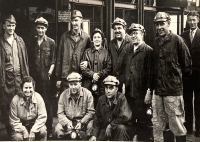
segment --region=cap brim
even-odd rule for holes
[[[116,86],[117,84],[113,82],[104,82],[104,85],[111,85]]]
[[[119,22],[116,22],[111,24],[113,30],[114,28],[114,26],[117,25],[121,25],[125,27],[126,25],[123,24]]]
[[[168,20],[166,19],[157,19],[159,20],[155,20],[154,23],[160,22],[164,22]]]
[[[72,79],[68,80],[68,82],[80,82],[82,80],[76,79]]]

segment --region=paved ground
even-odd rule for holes
[[[0,141],[9,141],[9,139],[8,139],[6,131],[4,125],[0,123]],[[198,137],[198,138],[193,135],[195,134],[189,134],[191,135],[187,135],[187,142],[200,142],[200,137]],[[57,123],[58,122],[56,117],[54,117],[53,122],[53,129]],[[51,141],[53,140],[48,140]]]

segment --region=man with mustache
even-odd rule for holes
[[[11,136],[11,128],[9,122],[9,109],[12,98],[16,95],[20,88],[20,85],[23,77],[29,75],[28,63],[27,52],[26,46],[22,38],[20,37],[15,33],[16,23],[15,17],[12,15],[6,15],[3,21],[3,29],[5,30],[4,34],[0,37],[0,97],[1,117],[1,123],[5,124],[7,132],[9,137]]]
[[[186,120],[185,125],[188,134],[192,134],[193,132],[193,116],[195,116],[195,127],[196,131],[195,136],[200,137],[200,86],[200,55],[200,30],[198,27],[199,20],[199,16],[198,12],[194,11],[192,11],[188,13],[187,18],[187,22],[190,28],[190,29],[182,33],[181,35],[184,39],[185,40],[188,47],[189,48],[192,60],[192,75],[188,78],[183,80],[184,86],[184,96],[183,94],[185,105],[185,116]],[[193,110],[193,106],[194,105],[194,113]],[[194,104],[193,104],[193,100],[194,100]],[[194,93],[194,97],[193,95]]]
[[[85,49],[90,48],[91,41],[89,35],[86,33],[81,29],[81,25],[83,21],[83,17],[80,11],[76,10],[75,9],[72,13],[71,22],[72,29],[71,30],[64,33],[61,38],[60,43],[58,50],[58,52],[56,64],[56,71],[55,71],[57,78],[57,82],[56,84],[57,88],[61,88],[61,91],[66,90],[64,89],[68,88],[68,85],[66,81],[66,77],[72,72],[80,72],[80,68],[82,68],[86,67],[87,63],[85,64],[82,62],[81,61]]]
[[[112,28],[114,32],[114,39],[111,40],[108,47],[108,51],[110,52],[112,63],[112,69],[111,74],[116,77],[120,81],[120,85],[118,86],[119,90],[117,91],[122,92],[122,87],[124,83],[124,75],[123,71],[125,66],[125,56],[127,49],[127,48],[131,46],[131,39],[127,33],[126,35],[126,26],[127,26],[126,22],[122,19],[117,17],[113,22],[112,24]],[[125,88],[124,86],[123,88]]]
[[[185,119],[184,105],[183,98],[183,89],[182,76],[184,73],[184,77],[189,76],[191,72],[191,59],[190,54],[188,48],[183,39],[179,36],[173,33],[169,29],[171,20],[170,15],[164,12],[158,12],[155,17],[154,21],[158,35],[158,36],[155,40],[154,44],[154,48],[152,58],[152,83],[153,95],[152,99],[153,117],[152,121],[154,126],[154,141],[159,142],[163,141],[156,136],[160,134],[162,139],[162,133],[163,131],[164,141],[170,142],[175,140],[173,136],[170,141],[166,135],[166,131],[164,130],[170,131],[170,129],[176,138],[176,142],[186,142],[186,133],[187,131],[184,125]],[[149,93],[147,99],[151,100],[151,94]]]

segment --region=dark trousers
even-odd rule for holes
[[[97,139],[99,141],[107,141],[105,140],[114,141],[128,141],[132,140],[132,137],[130,136],[133,136],[132,129],[131,130],[130,126],[120,125],[115,126],[112,130],[111,135],[111,137],[107,137],[105,136],[106,128],[104,128],[100,129],[99,135]]]
[[[151,115],[147,115],[146,111],[149,106],[145,104],[144,105],[144,100],[141,96],[141,98],[134,98],[129,96],[125,96],[127,97],[127,100],[132,111],[132,117],[133,127],[135,130],[138,137],[137,137],[139,141],[145,141],[149,142],[152,141],[153,137],[153,125],[151,121],[152,116]]]
[[[189,79],[184,79],[183,82],[184,87],[183,90],[184,105],[185,109],[185,117],[186,123],[185,121],[185,126],[188,132],[189,131],[193,131],[193,112],[195,115],[195,126],[196,130],[200,131],[200,72],[198,72],[194,71]],[[194,112],[193,109],[193,98],[194,100]]]
[[[45,103],[47,114],[47,118],[46,125],[48,134],[51,133],[52,133],[53,116],[53,112],[52,107],[53,106],[52,102],[53,94],[52,96],[51,82],[48,80],[36,80],[36,92],[37,92],[42,96]]]

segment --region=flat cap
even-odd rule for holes
[[[155,17],[154,20],[155,24],[157,22],[163,21],[163,22],[167,21],[171,21],[170,15],[168,13],[162,12],[158,12]]]
[[[82,79],[81,75],[79,73],[73,72],[67,76],[67,79],[69,82],[74,81],[81,81]]]
[[[114,26],[119,24],[125,27],[127,26],[127,23],[122,19],[117,17],[113,22],[111,25],[113,30]]]
[[[189,16],[199,16],[198,12],[196,11],[191,11],[186,15]]]
[[[82,18],[82,13],[78,10],[73,10],[72,15],[72,19],[78,17]]]
[[[119,84],[119,80],[116,80],[118,79],[114,76],[110,76],[110,75],[104,79],[103,82],[105,85],[111,85],[118,86]]]
[[[12,15],[7,15],[9,16],[5,17],[5,21],[9,21],[7,22],[12,23],[16,24],[16,22],[15,17],[11,14]]]
[[[132,23],[130,27],[129,28],[130,31],[141,31],[145,32],[145,30],[143,26],[139,24],[135,23]]]
[[[39,24],[45,25],[47,28],[48,24],[48,21],[42,17],[38,18],[35,20],[35,22],[36,25]]]

